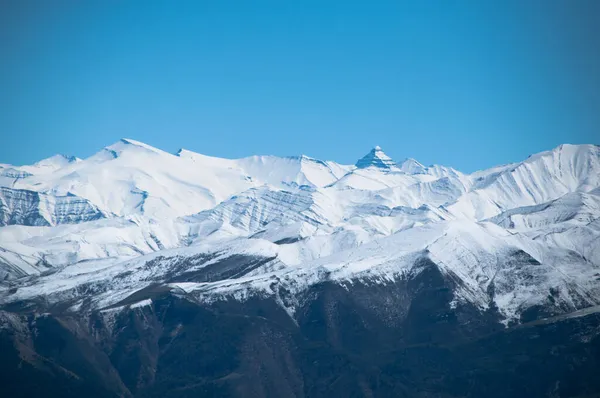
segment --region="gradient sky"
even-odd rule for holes
[[[600,143],[600,0],[538,1],[482,0],[460,1],[215,1],[76,1],[0,0],[0,163],[25,164],[59,153],[86,157],[123,137],[133,138],[174,153],[180,147],[210,155],[233,158],[257,154],[293,155],[300,154],[351,164],[377,144],[396,160],[411,156],[425,164],[438,163],[469,171],[523,159],[528,155],[566,143]]]

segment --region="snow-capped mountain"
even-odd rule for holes
[[[351,280],[363,277],[393,279],[412,267],[407,259],[423,255],[438,264],[441,270],[462,280],[461,288],[455,291],[455,299],[470,302],[485,310],[492,302],[507,320],[518,319],[520,313],[533,305],[546,305],[551,288],[562,292],[550,313],[571,310],[600,303],[600,284],[595,276],[600,270],[600,218],[600,147],[592,145],[566,145],[532,156],[520,163],[497,167],[468,175],[444,166],[424,166],[411,158],[397,164],[377,146],[352,166],[304,157],[255,156],[236,160],[215,158],[184,150],[171,154],[133,140],[124,139],[85,159],[56,156],[27,167],[3,166],[4,178],[0,198],[0,269],[4,280],[51,272],[51,276],[35,278],[32,293],[46,285],[60,298],[63,293],[56,283],[67,278],[76,268],[87,279],[109,280],[123,269],[128,272],[158,256],[180,257],[224,251],[234,256],[243,249],[273,260],[241,278],[185,287],[206,296],[216,292],[228,295],[274,294],[270,280],[276,276],[287,290],[303,290],[322,279]],[[137,289],[140,275],[133,272],[121,293]],[[8,301],[28,298],[23,286],[1,300]],[[119,294],[109,288],[107,300],[98,296],[99,305],[107,305]],[[166,281],[158,273],[152,283]],[[90,264],[101,261],[102,271]],[[520,261],[540,265],[524,267]]]
[[[512,330],[509,336],[545,351],[557,328],[530,333],[530,326],[560,322],[564,335],[581,336],[587,342],[600,337],[594,316],[600,307],[600,146],[562,145],[519,162],[469,174],[441,165],[424,166],[413,158],[396,163],[377,146],[351,166],[305,157],[254,156],[242,159],[220,159],[181,149],[175,155],[126,138],[85,159],[58,155],[29,166],[0,165],[0,341],[15,347],[14,368],[20,378],[23,362],[31,364],[32,369],[51,369],[56,374],[78,374],[79,379],[65,378],[69,391],[76,391],[78,380],[87,380],[111,391],[106,396],[152,396],[153,387],[165,382],[161,396],[174,385],[207,395],[222,382],[237,388],[278,388],[257,395],[300,396],[314,367],[326,373],[336,366],[361,370],[355,375],[338,370],[351,390],[368,388],[371,378],[390,370],[385,355],[373,357],[372,352],[405,349],[415,344],[482,344],[450,355],[464,367],[463,385],[473,385],[473,369],[480,371],[479,355],[489,359],[489,346],[519,354],[516,344],[494,337],[497,330]],[[214,344],[240,359],[240,365],[207,364],[182,379],[165,369],[185,362],[192,370]],[[273,353],[259,359],[269,378],[237,379],[238,372],[254,372],[257,352]],[[576,391],[600,391],[589,384],[580,366],[582,356],[572,358],[569,369],[576,369],[585,386]],[[560,382],[567,383],[562,375],[535,378],[541,390]],[[377,381],[380,390],[398,395],[392,379]],[[57,347],[52,336],[61,335],[61,346],[75,347],[65,352],[44,347]],[[481,396],[494,396],[491,386],[478,386]],[[406,357],[414,373],[423,365]],[[352,364],[337,365],[341,355]],[[579,347],[578,336],[568,346]],[[305,358],[319,357],[304,366]],[[194,339],[211,336],[201,344]]]

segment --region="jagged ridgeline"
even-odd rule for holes
[[[468,174],[440,165],[425,166],[412,158],[396,163],[377,146],[351,166],[306,157],[257,156],[235,160],[215,158],[184,150],[172,154],[126,138],[85,159],[58,155],[29,166],[0,165],[0,365],[4,377],[3,396],[178,397],[200,396],[277,397],[368,396],[387,397],[600,397],[600,147],[592,145],[564,145],[518,162]]]

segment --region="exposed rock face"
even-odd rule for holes
[[[33,191],[0,187],[0,226],[13,225],[40,226],[49,226],[78,223],[96,220],[107,216],[87,200],[73,195],[57,196]]]
[[[16,168],[9,167],[7,168],[0,168],[0,176],[12,179],[16,179],[25,178],[31,176],[32,174],[23,170],[16,169]]]
[[[3,390],[11,396],[78,397],[177,397],[204,396],[235,397],[314,397],[341,396],[387,397],[461,397],[468,396],[507,397],[595,396],[600,393],[600,380],[596,377],[600,363],[600,314],[593,312],[583,316],[558,318],[507,329],[497,323],[498,315],[493,308],[484,313],[471,306],[453,307],[451,301],[456,282],[444,276],[433,263],[423,262],[420,274],[389,284],[353,283],[352,287],[329,283],[315,285],[303,295],[302,303],[292,317],[273,299],[256,297],[243,302],[232,300],[201,304],[187,294],[154,289],[110,308],[99,311],[73,313],[56,307],[44,316],[38,313],[44,307],[10,308],[11,312],[1,312],[0,344],[3,352],[0,363],[5,379]]]
[[[395,165],[395,163],[389,156],[388,157],[378,145],[369,152],[369,153],[359,160],[357,162],[355,167],[360,168],[375,167],[383,169],[389,169]]]

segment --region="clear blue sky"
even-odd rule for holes
[[[538,1],[487,0],[401,1],[160,1],[22,1],[0,0],[0,163],[26,164],[57,153],[86,157],[124,136],[173,152],[182,147],[205,154],[224,157],[240,157],[255,154],[295,155],[300,153],[350,164],[377,144],[396,160],[411,156],[426,164],[441,163],[468,171],[517,160],[564,143],[600,143],[600,0]]]

